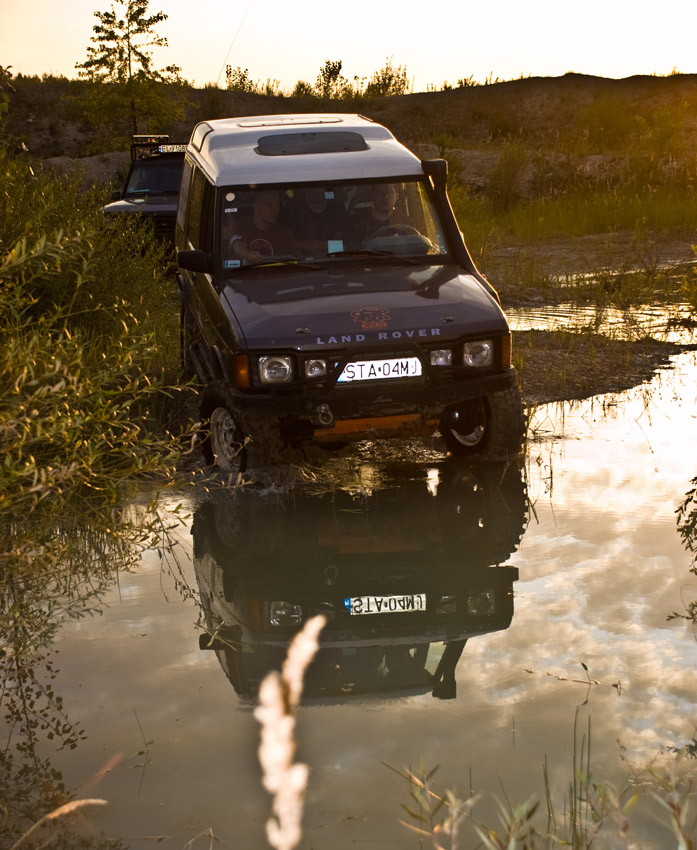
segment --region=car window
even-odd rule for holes
[[[130,173],[126,190],[125,196],[156,194],[178,194],[180,187],[182,174],[183,160],[178,158],[174,160],[152,160],[135,163]]]
[[[221,192],[220,235],[223,266],[229,270],[276,260],[338,260],[364,252],[387,257],[391,255],[431,261],[447,253],[446,241],[425,183],[421,181],[374,181],[341,185],[310,184],[252,189],[227,188]]]

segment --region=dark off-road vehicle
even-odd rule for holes
[[[511,356],[511,335],[495,291],[476,269],[466,248],[446,193],[447,163],[441,160],[419,160],[382,126],[355,114],[303,114],[234,118],[197,124],[186,152],[176,227],[178,274],[182,298],[181,326],[183,366],[197,375],[203,387],[202,415],[208,424],[207,459],[233,474],[244,466],[248,449],[280,442],[293,445],[310,442],[332,448],[357,439],[430,435],[439,430],[450,453],[500,460],[518,454],[524,434],[522,404]]]
[[[113,191],[111,203],[102,208],[102,213],[108,217],[119,215],[140,215],[152,220],[155,235],[171,245],[174,241],[174,230],[186,144],[170,144],[167,135],[135,135],[132,140],[130,169],[122,189]]]

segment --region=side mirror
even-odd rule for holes
[[[112,201],[116,201],[121,199],[122,194],[120,189],[116,189],[118,190],[113,190],[111,194],[111,199]]]
[[[195,272],[204,273],[212,273],[210,256],[205,252],[201,250],[180,250],[177,254],[177,263],[179,268]]]
[[[430,160],[422,160],[422,167],[425,174],[431,177],[436,188],[441,189],[446,189],[448,170],[448,164],[446,160],[442,159],[434,159]]]

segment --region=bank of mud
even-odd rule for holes
[[[528,407],[548,402],[581,399],[600,394],[623,391],[650,380],[656,371],[669,365],[672,356],[695,346],[680,345],[650,338],[629,342],[594,334],[553,331],[530,330],[515,332],[514,337],[514,350],[524,404]]]

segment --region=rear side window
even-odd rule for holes
[[[177,213],[177,229],[183,232],[185,228],[187,207],[193,167],[191,161],[185,161],[181,180],[179,201]]]
[[[185,213],[186,220],[185,227],[186,241],[195,249],[202,247],[201,243],[203,200],[206,181],[201,171],[197,169],[194,169],[191,181],[188,190],[188,194]]]

